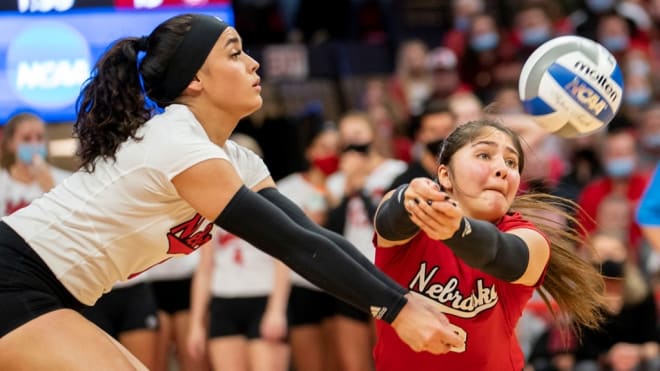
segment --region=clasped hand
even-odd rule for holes
[[[404,194],[405,199],[404,203],[405,207],[409,214],[412,221],[432,239],[441,240],[451,238],[460,227],[461,221],[464,215],[458,203],[447,193],[440,190],[440,186],[432,180],[427,178],[415,178],[410,183]]]

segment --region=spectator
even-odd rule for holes
[[[514,42],[518,47],[518,59],[523,62],[539,45],[557,35],[556,34],[553,22],[546,4],[534,1],[528,1],[518,8],[514,16],[513,37]]]
[[[644,169],[652,170],[660,160],[660,103],[654,101],[652,104],[641,109],[638,124],[639,136],[641,143],[641,168]]]
[[[514,62],[516,50],[510,42],[508,34],[499,29],[495,16],[485,13],[474,15],[468,33],[468,43],[460,67],[460,78],[479,96],[482,101],[492,101],[495,87],[503,81],[517,81],[519,73],[514,76],[507,76],[499,69],[504,65]]]
[[[474,94],[469,92],[459,93],[461,92],[451,95],[448,99],[449,109],[455,116],[457,124],[461,125],[470,121],[477,120],[484,117],[482,101]]]
[[[605,279],[605,291],[608,301],[608,306],[604,312],[605,321],[600,331],[585,329],[576,352],[576,371],[607,370],[660,370],[660,364],[657,322],[657,310],[653,294],[636,264],[628,259],[626,244],[626,239],[607,232],[599,232],[592,236],[595,253],[592,261],[600,267]]]
[[[636,139],[627,121],[620,116],[608,126],[608,131],[603,139],[602,151],[600,155],[606,175],[587,184],[579,196],[579,203],[582,209],[578,216],[588,233],[598,228],[595,222],[598,207],[604,198],[612,194],[624,196],[634,208],[639,200],[648,182],[648,174],[639,169]],[[642,236],[639,227],[635,222],[631,221],[629,235],[629,244],[632,250],[630,256],[631,261],[638,261],[638,249],[640,245]]]
[[[413,178],[420,177],[434,178],[437,167],[437,159],[441,150],[443,141],[456,127],[456,123],[454,115],[452,114],[446,101],[438,100],[431,100],[425,104],[425,108],[419,120],[419,126],[415,131],[415,143],[413,156],[414,160],[408,166],[406,170],[395,178],[393,182],[389,185],[388,190],[396,188],[402,184],[410,182]]]
[[[458,59],[456,55],[451,49],[444,47],[437,47],[429,52],[427,60],[427,68],[430,70],[433,77],[433,84],[432,88],[431,99],[445,99],[454,93],[462,91],[469,91],[469,87],[462,83],[458,70]]]
[[[41,196],[69,176],[70,172],[54,167],[47,162],[48,155],[45,122],[39,117],[30,113],[20,113],[11,117],[4,126],[0,152],[0,216],[9,215],[30,203],[35,199]]]
[[[432,79],[426,65],[428,54],[428,47],[422,40],[416,39],[409,39],[401,44],[398,49],[395,69],[395,73],[391,78],[389,84],[389,90],[396,103],[401,107],[408,117],[415,117],[421,113],[423,102],[430,96],[432,89]]]

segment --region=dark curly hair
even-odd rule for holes
[[[77,117],[73,127],[74,135],[81,141],[77,153],[81,160],[81,168],[93,173],[98,159],[115,159],[116,152],[120,145],[128,139],[140,140],[136,132],[152,116],[155,107],[149,105],[146,98],[150,99],[161,108],[172,102],[160,100],[153,93],[153,88],[163,79],[167,66],[186,33],[190,30],[193,14],[184,14],[172,18],[159,25],[146,39],[134,37],[120,38],[99,58],[77,101]],[[142,49],[146,52],[138,64],[138,54]],[[144,86],[142,90],[140,75]]]

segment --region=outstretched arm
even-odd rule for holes
[[[503,233],[492,223],[464,216],[460,206],[446,193],[440,190],[436,183],[426,178],[415,178],[407,188],[401,187],[399,191],[401,195],[395,194],[382,203],[376,217],[379,242],[391,246],[405,242],[413,236],[416,231],[412,228],[405,234],[399,232],[394,224],[377,223],[381,219],[390,219],[397,216],[399,226],[416,226],[434,239],[443,241],[453,252],[467,264],[493,276],[504,280],[531,286],[536,284],[544,271],[550,252],[548,243],[540,233],[532,229],[522,228]],[[388,201],[397,207],[386,208]],[[393,239],[400,239],[403,241],[390,241]],[[395,236],[387,238],[382,236]]]
[[[393,287],[398,287],[397,283],[381,271],[347,240],[342,236],[334,232],[320,226],[307,217],[303,210],[288,198],[278,191],[275,187],[275,183],[270,178],[256,187],[258,193],[280,209],[299,225],[304,228],[315,232],[329,239],[333,242],[361,266],[382,281]],[[406,292],[402,287],[401,289],[402,294]]]
[[[446,325],[446,318],[439,312],[432,312],[428,307],[414,299],[409,299],[406,306],[405,289],[388,281],[384,281],[356,261],[333,241],[322,235],[305,229],[296,223],[280,209],[264,198],[244,187],[230,163],[224,160],[207,160],[193,166],[175,177],[173,183],[182,198],[207,219],[214,219],[218,225],[282,261],[313,283],[368,313],[373,313],[392,324],[404,341],[416,350],[428,350],[435,353],[443,353],[449,350],[449,346],[459,346],[462,342]]]

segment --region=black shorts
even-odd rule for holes
[[[187,311],[190,307],[192,277],[185,278],[176,280],[160,280],[151,282],[152,288],[155,296],[158,309],[172,315],[180,311]]]
[[[157,307],[154,295],[149,284],[143,282],[131,286],[115,288],[101,297],[93,307],[88,307],[81,312],[85,317],[118,340],[120,334],[134,330],[156,330],[158,326]]]
[[[335,314],[335,303],[336,299],[331,295],[325,292],[294,285],[291,289],[288,305],[288,319],[290,327],[314,324],[320,324],[323,320],[332,316]]]
[[[243,336],[249,339],[255,339],[260,338],[260,324],[266,307],[268,296],[260,296],[258,297],[232,298],[220,298],[216,297],[212,298],[210,309],[209,339],[229,336]]]
[[[65,308],[69,308],[79,311],[86,306],[73,297],[70,293],[60,282],[49,268],[30,246],[4,222],[0,222],[0,337],[33,319],[52,311]]]

